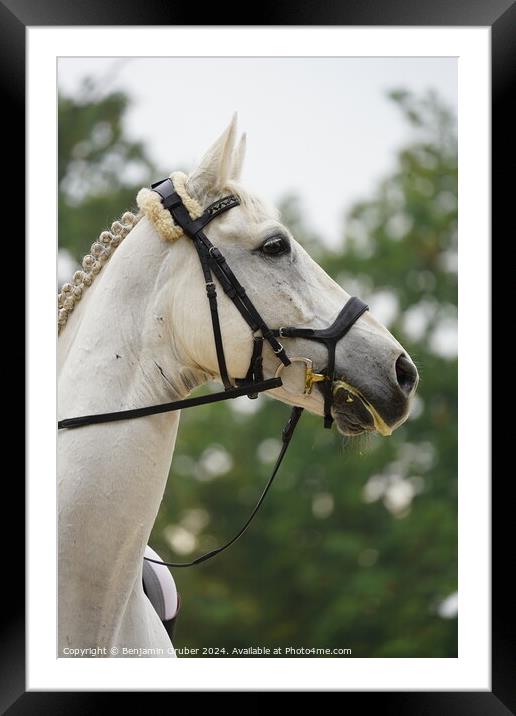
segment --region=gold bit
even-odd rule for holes
[[[324,381],[328,379],[326,375],[313,372],[307,365],[305,376],[305,389],[304,391],[305,395],[309,395],[311,393],[312,389],[314,383]]]

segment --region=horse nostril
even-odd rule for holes
[[[395,366],[397,381],[402,391],[408,395],[412,390],[418,378],[418,373],[413,363],[402,353],[397,360]]]

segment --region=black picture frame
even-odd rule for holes
[[[492,55],[492,237],[507,246],[510,237],[501,235],[504,226],[513,234],[509,217],[514,202],[508,195],[512,188],[515,163],[511,141],[516,121],[511,95],[516,65],[516,6],[512,0],[490,0],[486,2],[467,0],[393,0],[327,1],[296,3],[290,0],[280,3],[261,3],[251,24],[243,6],[226,2],[203,9],[203,25],[315,25],[482,26],[491,28]],[[11,205],[23,201],[25,129],[25,50],[26,28],[32,26],[169,25],[178,26],[197,25],[199,10],[186,4],[149,0],[142,4],[129,0],[121,4],[113,0],[90,0],[86,2],[59,2],[55,0],[0,0],[0,73],[6,137],[19,152],[2,172]],[[344,692],[346,707],[359,696],[368,699],[366,706],[379,709],[379,713],[416,716],[420,714],[456,714],[502,716],[516,712],[516,641],[514,623],[514,596],[506,587],[506,575],[510,568],[510,546],[513,540],[510,510],[512,505],[505,492],[512,476],[503,469],[492,483],[492,691],[416,692]],[[25,692],[25,621],[24,566],[19,557],[23,552],[20,524],[24,521],[24,479],[13,471],[3,484],[11,490],[4,502],[13,518],[16,540],[15,550],[10,529],[2,544],[4,556],[4,608],[1,641],[0,708],[13,716],[26,713],[81,714],[101,713],[110,699],[106,693],[88,692]],[[23,334],[20,341],[11,341],[9,360],[11,366],[22,364],[21,348],[24,344]],[[493,320],[503,314],[501,302],[492,297]],[[480,300],[489,300],[489,287],[483,287]],[[502,275],[496,284],[510,285],[509,278]],[[502,441],[498,434],[492,451]],[[20,206],[19,217],[24,215],[24,209]]]

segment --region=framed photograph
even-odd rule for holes
[[[501,222],[505,185],[491,194],[491,179],[502,184],[508,111],[514,5],[478,10],[467,6],[359,9],[270,18],[272,25],[191,25],[188,17],[161,17],[152,4],[129,23],[111,8],[51,11],[25,3],[2,8],[5,64],[13,68],[4,93],[20,111],[26,86],[28,391],[26,628],[21,631],[23,592],[12,606],[4,645],[8,676],[3,699],[12,714],[40,708],[95,709],[101,691],[333,691],[376,699],[391,713],[507,713],[516,706],[511,688],[510,613],[493,587],[503,577],[509,520],[498,519],[491,534],[491,503],[505,502],[491,486],[490,427],[490,311],[491,219]]]

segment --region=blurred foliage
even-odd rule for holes
[[[452,657],[457,655],[457,620],[453,612],[446,617],[439,605],[457,590],[457,425],[456,295],[457,165],[455,119],[434,94],[416,97],[401,90],[390,94],[411,127],[388,176],[345,216],[342,245],[330,251],[306,226],[298,200],[289,196],[281,206],[283,219],[303,245],[345,289],[374,305],[391,306],[389,327],[415,359],[422,377],[413,416],[389,439],[374,436],[344,440],[334,432],[322,430],[321,419],[305,414],[273,489],[252,528],[228,553],[196,568],[173,571],[183,602],[176,633],[175,647],[302,646],[351,648],[353,657]],[[150,543],[164,559],[181,562],[223,543],[239,529],[269,476],[289,409],[265,396],[254,402],[244,399],[183,412],[171,473]],[[156,176],[143,146],[125,139],[122,121],[130,100],[119,92],[97,100],[83,96],[59,99],[60,182],[59,240],[79,258],[102,228],[134,203],[136,189]],[[129,164],[141,168],[140,183],[123,182]]]
[[[156,177],[156,170],[142,143],[127,139],[124,124],[124,116],[130,103],[129,97],[123,91],[98,96],[96,84],[87,78],[74,96],[60,95],[58,101],[58,179],[59,183],[58,214],[59,246],[68,250],[79,261],[88,251],[95,238],[127,209],[135,210],[135,196],[140,187],[147,184]]]

